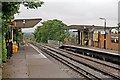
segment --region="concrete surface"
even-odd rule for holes
[[[25,55],[24,50],[25,52],[24,47],[21,47],[19,52],[14,54],[11,58],[12,59],[7,60],[9,61],[3,65],[2,77],[5,78],[28,78],[28,70],[26,62],[26,60]]]
[[[27,45],[29,46],[22,46],[20,47],[20,51],[18,53],[14,54],[12,58],[3,66],[3,78],[70,78],[70,76],[66,74],[66,73],[59,69],[59,66],[52,62],[42,54],[40,52],[37,48],[32,45]],[[33,47],[35,48],[32,48]]]

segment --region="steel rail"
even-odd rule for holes
[[[51,49],[53,48],[48,48],[48,47],[46,48],[57,53],[63,56],[65,56],[65,57],[77,62],[84,65],[89,67],[100,72],[104,74],[106,74],[114,78],[115,79],[116,79],[120,80],[120,76],[112,74],[113,73],[109,73],[102,69],[98,68],[94,66],[89,65],[86,63],[81,62],[68,56],[64,54],[62,54],[58,51]]]
[[[88,72],[73,64],[60,57],[56,55],[55,55],[53,51],[47,50],[48,49],[44,46],[38,45],[40,46],[37,45],[38,48],[44,52],[42,53],[46,53],[56,59],[62,63],[75,71],[80,74],[81,74],[86,78],[90,80],[92,79],[93,80],[101,80],[101,79],[92,74]],[[84,72],[84,73],[80,71],[79,70],[85,71]],[[35,43],[34,45],[36,46]],[[91,76],[93,77],[90,77]]]

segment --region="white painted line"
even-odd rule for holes
[[[46,56],[42,54],[38,48],[31,44],[29,45],[33,48],[41,55],[45,58],[48,58]]]

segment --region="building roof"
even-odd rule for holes
[[[16,22],[16,27],[19,28],[31,28],[38,24],[42,19],[41,18],[38,18],[34,19],[16,19],[12,22]]]
[[[94,28],[95,29],[104,29],[104,26],[100,26],[90,25],[71,25],[66,28],[71,29],[76,29],[80,30],[89,29],[89,30]],[[116,27],[114,27],[106,27],[106,29],[112,29]]]

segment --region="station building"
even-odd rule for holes
[[[119,41],[120,43],[119,38],[120,34],[118,34],[118,30],[117,32],[118,27],[106,27],[106,29],[105,31],[105,27],[101,26],[89,25],[72,25],[68,26],[68,28],[69,30],[74,29],[78,30],[77,31],[73,31],[73,32],[77,32],[77,36],[74,36],[76,37],[70,39],[66,38],[65,37],[65,42],[63,43],[68,44],[70,44],[83,46],[96,47],[105,49],[116,50],[118,51],[119,47]],[[106,39],[105,40],[105,36],[106,34]],[[106,31],[106,33],[104,32]]]

